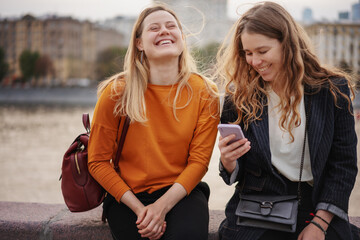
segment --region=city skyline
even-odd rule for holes
[[[107,0],[103,1],[95,0],[44,0],[34,0],[30,1],[24,0],[0,0],[0,18],[13,17],[19,17],[27,14],[31,14],[37,17],[52,14],[62,16],[70,16],[82,20],[99,21],[115,17],[120,15],[129,16],[136,16],[140,11],[151,3],[151,0],[132,0],[131,2],[123,0]],[[318,0],[320,1],[306,0],[301,1],[295,0],[273,0],[286,8],[296,20],[301,20],[302,16],[302,11],[306,8],[311,8],[315,20],[322,20],[326,19],[330,21],[337,20],[339,12],[349,11],[350,13],[352,4],[359,2],[358,0],[345,0],[341,1],[335,0]],[[258,0],[228,0],[228,16],[233,19],[237,18],[238,14],[244,11],[254,3],[261,2]]]

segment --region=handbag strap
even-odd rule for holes
[[[124,123],[120,138],[118,147],[116,155],[114,162],[113,161],[115,171],[118,172],[120,171],[118,164],[120,159],[121,154],[125,140],[126,135],[129,127],[130,121],[130,119],[127,115],[124,119],[125,122]],[[120,123],[119,121],[119,125],[120,127]]]
[[[308,130],[308,127],[309,117],[311,106],[311,102],[309,98],[309,105],[305,112],[306,116],[305,131],[304,135],[304,139],[302,153],[301,158],[300,169],[298,185],[298,190],[297,190],[299,205],[301,202],[301,183],[303,168],[304,162],[305,148],[306,142],[306,138]]]

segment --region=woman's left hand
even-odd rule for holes
[[[138,219],[136,223],[139,230],[138,232],[142,235],[140,236],[144,238],[148,238],[151,240],[155,240],[161,238],[161,237],[164,233],[166,228],[165,216],[166,214],[163,207],[161,207],[156,201],[155,203],[145,206],[142,210],[138,216]]]
[[[312,223],[309,223],[303,230],[300,234],[298,238],[298,240],[324,240],[325,238],[325,234],[319,227]],[[333,214],[327,211],[323,210],[318,210],[315,215],[313,219],[318,225],[320,225],[323,230],[327,231],[328,227],[328,223],[330,223],[334,216]]]
[[[166,227],[165,216],[181,199],[185,197],[187,193],[185,189],[182,185],[178,183],[174,183],[167,191],[167,192],[152,204],[146,206],[139,212],[138,217],[136,224],[142,237],[148,238],[151,240],[155,240],[161,238],[165,231]]]
[[[306,226],[300,234],[298,238],[298,240],[324,240],[325,238],[325,236],[323,232],[318,227],[314,225],[309,223],[308,226]]]

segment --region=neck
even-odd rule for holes
[[[178,79],[177,78],[179,70],[178,63],[178,58],[177,58],[173,60],[169,60],[158,62],[150,62],[150,76],[149,83],[157,85],[171,85],[176,83]]]

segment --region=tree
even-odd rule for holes
[[[119,72],[123,71],[124,59],[126,54],[127,48],[112,47],[104,50],[105,51],[100,52],[97,58],[96,68],[96,72],[97,78],[99,81],[111,76],[112,75]]]
[[[8,71],[9,67],[9,66],[5,59],[5,53],[3,49],[1,47],[0,50],[0,84],[6,75]]]
[[[192,49],[192,54],[194,57],[197,63],[197,65],[200,71],[204,72],[205,71],[211,71],[212,68],[215,63],[216,59],[216,55],[219,47],[219,43],[211,43],[202,48],[196,48]]]
[[[55,71],[52,60],[51,59],[48,55],[42,55],[36,60],[35,64],[34,75],[37,80],[38,80],[39,77],[42,78],[46,77],[50,75],[53,76],[55,75]]]
[[[353,71],[352,68],[345,60],[341,60],[339,63],[339,68],[345,72],[350,74]]]
[[[38,52],[32,52],[29,50],[25,50],[21,53],[20,57],[19,62],[20,60],[20,67],[24,81],[30,81],[31,79],[32,78],[36,76],[35,73],[35,68],[36,62],[40,56]]]

